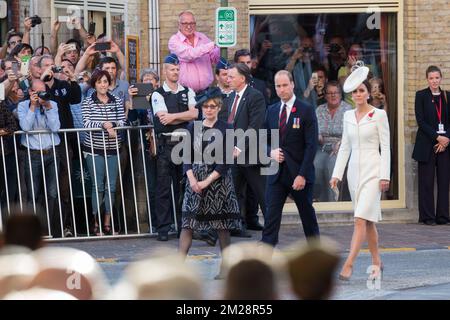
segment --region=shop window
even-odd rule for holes
[[[332,95],[326,95],[325,88],[327,82],[334,81],[342,85],[349,73],[355,61],[362,61],[371,71],[369,76],[374,87],[371,103],[375,106],[386,110],[389,118],[391,134],[391,189],[382,196],[384,200],[399,200],[398,153],[398,102],[397,79],[398,75],[397,38],[397,13],[382,12],[378,14],[377,19],[370,13],[343,13],[255,15],[250,15],[250,45],[255,64],[252,72],[255,77],[265,81],[272,102],[276,102],[278,98],[275,91],[273,78],[276,72],[285,69],[292,72],[295,84],[296,97],[307,102],[316,108],[325,103],[331,102],[336,90],[331,87]],[[319,117],[319,125],[325,134],[316,157],[316,181],[314,199],[318,202],[332,202],[336,200],[328,184],[334,164],[336,145],[339,141],[342,124],[336,123],[332,125],[326,122],[325,117]],[[338,201],[350,201],[345,177],[339,195]],[[342,94],[341,99],[351,108],[355,107],[350,95]],[[318,81],[310,79],[318,77]]]

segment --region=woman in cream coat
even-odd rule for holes
[[[356,106],[355,110],[347,111],[344,116],[344,124],[342,140],[330,183],[331,188],[337,188],[337,182],[341,180],[348,161],[348,171],[347,176],[349,189],[354,209],[355,223],[350,252],[340,274],[339,279],[348,281],[353,271],[353,263],[359,252],[362,244],[367,238],[369,248],[372,258],[373,271],[371,275],[373,279],[380,276],[383,268],[378,248],[378,235],[375,223],[381,220],[381,193],[389,190],[390,172],[390,139],[389,126],[386,112],[371,106],[368,102],[371,90],[370,85],[365,77],[351,86],[352,98],[355,102]]]

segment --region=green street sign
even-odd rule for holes
[[[232,47],[236,45],[237,39],[237,10],[233,7],[220,7],[216,9],[216,42],[217,46],[222,47]]]

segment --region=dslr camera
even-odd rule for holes
[[[47,101],[51,99],[51,96],[49,92],[43,91],[40,91],[36,92],[36,93],[40,99]]]
[[[31,27],[35,27],[35,26],[40,24],[42,23],[42,19],[37,15],[30,17],[31,21]]]
[[[59,66],[52,66],[51,69],[53,73],[62,73],[63,71],[63,67]]]

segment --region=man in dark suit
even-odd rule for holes
[[[313,163],[318,143],[318,130],[317,119],[313,107],[297,99],[294,94],[294,82],[290,72],[283,70],[275,74],[275,86],[277,94],[281,101],[269,107],[266,115],[265,126],[268,130],[268,153],[273,160],[279,163],[279,168],[276,173],[267,177],[266,199],[267,211],[264,228],[262,235],[262,242],[275,246],[278,242],[278,235],[280,227],[283,207],[288,194],[292,195],[300,215],[304,232],[307,238],[319,236],[319,228],[312,203],[314,180],[314,167]],[[273,130],[279,130],[280,148],[274,148],[273,143],[270,139]]]
[[[245,208],[247,223],[247,228],[251,230],[255,230],[259,231],[263,229],[263,227],[258,221],[258,203],[255,195],[251,188],[247,187],[245,202]],[[235,52],[234,59],[234,63],[243,63],[247,65],[251,71],[252,67],[252,63],[251,54],[248,49],[240,49]],[[265,82],[252,76],[248,84],[251,87],[257,90],[263,94],[266,105],[268,104],[269,99]]]
[[[228,80],[230,87],[234,91],[229,98],[228,111],[229,109],[228,123],[232,124],[234,129],[251,130],[256,130],[256,134],[262,128],[264,121],[266,106],[263,95],[257,90],[248,85],[251,78],[250,69],[244,64],[238,63],[228,70]],[[264,216],[265,212],[265,201],[264,197],[265,189],[265,177],[260,174],[260,165],[257,163],[251,163],[249,159],[249,142],[247,137],[239,137],[235,149],[235,157],[238,158],[241,152],[245,150],[245,160],[243,164],[236,164],[233,168],[234,183],[243,217],[243,228],[241,235],[246,237],[246,222],[252,222],[252,228],[259,225],[257,216],[249,218],[245,213],[245,206],[246,188],[250,187],[254,193],[257,201],[261,208]],[[244,147],[240,144],[246,141]],[[241,150],[238,146],[245,149]]]
[[[427,80],[430,87],[416,92],[415,103],[415,114],[418,126],[415,145],[412,156],[414,160],[418,161],[418,186],[419,222],[427,225],[444,224],[450,224],[449,209],[449,190],[450,168],[450,154],[447,148],[450,141],[449,127],[450,113],[449,105],[450,97],[449,93],[441,90],[440,85],[442,77],[441,70],[435,66],[429,66],[426,72]],[[437,189],[438,193],[436,207],[434,197],[434,184],[435,176],[437,179]]]

